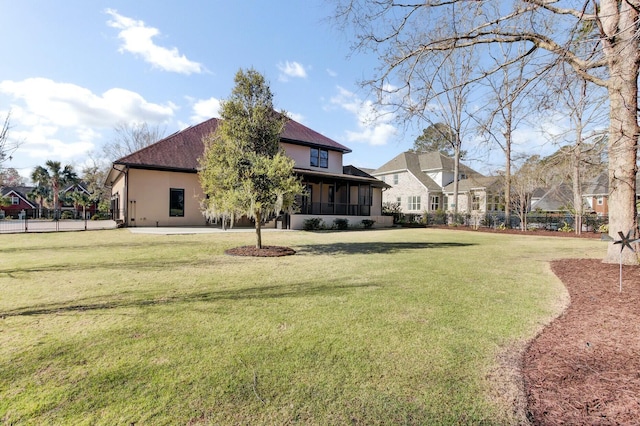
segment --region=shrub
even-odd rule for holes
[[[609,230],[609,228],[608,224],[601,224],[598,228],[598,232],[608,234]]]
[[[374,220],[367,219],[363,219],[361,222],[363,226],[365,229],[369,229],[372,228],[372,227],[375,222]]]
[[[320,218],[308,218],[310,219],[305,219],[303,222],[303,230],[310,231],[323,229],[324,224],[322,219]]]
[[[63,211],[61,215],[61,219],[73,219],[74,217],[74,216],[73,212],[66,210],[67,211]]]
[[[333,222],[334,226],[339,230],[344,230],[348,229],[348,219],[340,218],[335,218]]]
[[[441,209],[437,209],[433,215],[433,223],[439,225],[443,225],[447,223],[447,216],[445,211]]]
[[[559,231],[564,232],[572,232],[574,231],[573,227],[570,226],[568,222],[565,221],[562,227],[558,229]]]

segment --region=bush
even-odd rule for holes
[[[335,218],[333,222],[334,226],[339,230],[344,230],[348,229],[348,223],[349,223],[348,219],[340,218]]]
[[[308,218],[310,219],[305,219],[303,223],[303,230],[308,231],[319,230],[323,229],[324,225],[323,220],[320,218]]]
[[[565,232],[572,232],[574,231],[573,227],[570,226],[568,222],[565,221],[562,227],[558,229],[558,231]]]
[[[433,215],[433,224],[439,225],[443,225],[447,224],[447,215],[445,211],[441,209],[437,209]]]
[[[373,227],[373,224],[376,222],[373,220],[367,219],[363,219],[361,222],[363,226],[365,229],[369,229]]]
[[[61,215],[61,219],[73,219],[74,217],[74,216],[73,212],[66,210],[67,211],[63,211]]]

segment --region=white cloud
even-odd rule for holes
[[[193,110],[194,114],[190,118],[193,123],[199,123],[214,117],[220,118],[220,113],[221,101],[218,99],[212,97],[212,98],[201,100],[197,100],[193,105]]]
[[[289,80],[289,78],[307,78],[307,73],[303,65],[297,62],[291,62],[287,61],[284,64],[280,62],[277,66],[280,71],[279,80],[285,82]]]
[[[338,75],[339,74],[335,71],[331,69],[327,68],[326,70],[327,74],[331,77],[337,77]]]
[[[23,119],[27,125],[30,120],[34,120],[34,116],[60,127],[72,127],[76,126],[95,127],[111,127],[116,123],[122,121],[131,121],[158,122],[166,120],[172,116],[175,106],[171,104],[164,105],[147,102],[140,94],[128,90],[117,88],[109,89],[101,95],[96,95],[88,89],[69,83],[61,83],[43,78],[31,78],[21,81],[15,81],[5,80],[0,82],[0,92],[24,103]]]
[[[287,116],[293,120],[300,123],[304,123],[306,119],[304,115],[298,113],[294,113],[289,111],[287,111]]]
[[[358,131],[346,131],[346,141],[353,142],[366,143],[370,145],[377,146],[386,145],[391,139],[397,135],[397,128],[391,124],[394,115],[388,113],[382,114],[376,110],[375,105],[370,101],[364,101],[357,97],[357,95],[343,88],[338,86],[338,94],[331,98],[330,102],[349,112],[354,115],[357,120]]]
[[[159,35],[160,31],[156,28],[146,26],[143,21],[137,20],[120,15],[116,10],[108,9],[105,12],[113,18],[107,22],[109,26],[120,30],[118,37],[123,43],[119,50],[121,52],[129,52],[135,55],[141,56],[145,61],[156,67],[166,71],[179,73],[188,75],[194,73],[201,73],[205,70],[201,64],[187,59],[185,55],[179,53],[177,48],[168,48],[156,45],[152,39]]]
[[[173,116],[175,107],[173,104],[162,105],[149,102],[137,93],[118,88],[110,89],[100,95],[93,93],[88,89],[69,83],[61,83],[43,78],[31,78],[21,81],[0,80],[0,94],[11,98],[11,111],[12,137],[23,142],[15,157],[24,156],[41,162],[48,159],[69,159],[83,157],[100,142],[102,137],[101,131],[111,130],[120,122],[148,122],[153,123],[166,122]]]

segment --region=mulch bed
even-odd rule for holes
[[[640,266],[623,266],[622,292],[619,292],[619,264],[605,264],[596,259],[556,260],[551,265],[553,272],[562,280],[570,295],[570,303],[565,312],[542,331],[526,350],[523,361],[523,372],[528,405],[528,418],[535,425],[640,425]]]
[[[256,246],[242,246],[226,250],[225,253],[229,255],[240,256],[269,257],[278,257],[292,255],[296,253],[295,250],[288,247],[278,246],[264,246],[261,248],[256,248]]]
[[[475,229],[473,227],[465,226],[432,225],[428,226],[428,228],[455,230],[481,232],[495,233],[502,234],[512,234],[523,235],[544,236],[563,237],[584,238],[592,238],[601,239],[602,234],[590,231],[588,232],[582,232],[578,235],[574,232],[567,232],[546,230],[542,229],[534,230],[528,230],[524,231],[516,228],[501,229],[482,227]]]

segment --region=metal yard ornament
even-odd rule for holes
[[[620,237],[620,240],[615,240],[612,244],[621,244],[620,257],[620,270],[619,291],[622,292],[622,253],[625,247],[628,247],[632,252],[636,252],[632,246],[633,243],[640,241],[640,239],[631,239],[633,230],[629,230],[626,235],[621,231],[617,232]]]

